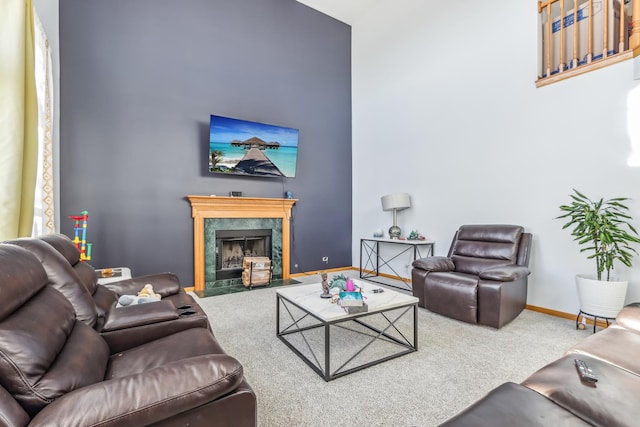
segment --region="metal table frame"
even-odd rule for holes
[[[394,268],[390,263],[399,257],[405,254],[412,254],[412,262],[420,258],[433,255],[435,242],[431,240],[405,240],[370,238],[362,238],[360,241],[360,266],[359,268],[360,278],[405,290],[412,290],[411,281],[402,277]],[[386,266],[404,286],[396,286],[392,284],[373,279],[371,278],[380,276],[380,268]],[[398,252],[389,259],[384,259],[380,254],[380,244],[400,245],[402,246]],[[420,246],[427,246],[427,253],[423,256],[420,251]]]
[[[593,315],[580,310],[576,318],[576,329],[580,328],[579,327],[580,321],[580,317],[592,317],[593,319],[593,333],[597,332],[596,331],[597,321],[599,318],[605,320],[608,328],[609,324],[610,319],[611,321],[615,320],[615,317],[611,318],[612,317],[606,317]]]
[[[351,315],[331,321],[325,321],[289,299],[276,293],[276,329],[277,337],[284,343],[313,370],[327,382],[340,377],[418,350],[417,302],[385,309]],[[349,330],[372,338],[367,342],[340,366],[332,371],[331,366],[331,326]],[[347,369],[344,368],[376,340],[381,340],[398,345],[402,350],[393,354]],[[305,336],[304,331],[324,327],[324,360],[318,356]],[[412,311],[413,313],[413,343],[396,327],[397,321]],[[313,359],[307,357],[285,337],[291,334],[301,334],[303,340]],[[366,323],[365,317],[381,314],[387,320],[388,324],[383,330]],[[292,323],[281,330],[280,319],[280,310],[281,304],[289,315]],[[342,324],[348,322],[354,322],[372,331],[370,334],[352,329]],[[314,318],[318,322],[307,326],[299,326],[300,321],[308,317]],[[402,339],[390,335],[385,332],[391,328],[395,329]],[[395,318],[388,317],[386,313],[390,311],[401,311]],[[296,312],[297,316],[290,310],[290,306],[296,307],[301,313]]]

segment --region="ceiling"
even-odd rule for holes
[[[299,2],[350,25],[369,9],[381,0],[296,0]]]

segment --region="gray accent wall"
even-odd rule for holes
[[[288,190],[299,200],[293,210],[291,273],[351,266],[351,27],[292,0],[60,0],[60,178],[61,232],[73,237],[73,221],[66,216],[89,210],[88,241],[93,243],[92,266],[130,266],[135,276],[168,270],[176,273],[185,287],[193,285],[193,224],[187,195],[226,195],[231,191],[241,191],[243,195],[257,197],[280,197]],[[209,114],[299,128],[299,153],[296,179],[282,179],[222,176],[207,173]],[[322,256],[329,256],[329,264],[322,263]]]

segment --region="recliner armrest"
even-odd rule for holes
[[[432,256],[430,257],[422,258],[415,261],[411,265],[416,268],[431,272],[438,272],[455,271],[455,265],[452,259],[448,257],[440,256]]]
[[[509,282],[517,280],[530,274],[530,270],[526,267],[517,265],[509,265],[503,266],[490,268],[480,272],[479,276],[481,279],[498,281],[505,282]]]
[[[172,273],[158,273],[154,274],[146,275],[109,283],[102,285],[116,293],[118,297],[124,295],[135,295],[147,284],[151,284],[155,293],[160,294],[162,298],[181,292],[182,288],[176,275]]]
[[[179,314],[174,304],[167,299],[158,301],[115,308],[109,311],[102,328],[100,332],[108,332],[113,331],[171,320],[179,319]]]
[[[243,380],[243,369],[240,363],[230,356],[221,354],[194,357],[170,363],[135,375],[103,381],[74,390],[51,403],[35,416],[29,426],[88,426],[133,425],[137,426],[150,425],[213,401],[238,388]]]

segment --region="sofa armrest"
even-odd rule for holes
[[[75,390],[56,400],[41,411],[32,421],[29,426],[116,426],[124,425],[139,426],[150,425],[213,401],[235,390],[243,382],[243,368],[237,360],[227,355],[217,354],[200,356],[174,362],[134,375],[104,381]]]
[[[422,258],[415,261],[411,265],[416,268],[431,272],[438,272],[455,271],[455,265],[452,259],[448,257],[440,256],[432,256],[430,257]]]
[[[616,320],[619,325],[633,332],[640,333],[640,303],[631,303],[622,308],[616,317]]]
[[[178,319],[179,315],[174,304],[171,301],[165,300],[158,301],[121,307],[115,308],[108,313],[102,328],[100,332],[107,332],[145,325],[165,321]]]
[[[530,274],[530,270],[526,267],[517,265],[509,265],[507,266],[503,266],[490,268],[480,272],[479,276],[481,279],[498,281],[505,282],[509,282],[514,281],[527,276]]]
[[[135,295],[147,284],[151,284],[155,293],[159,294],[163,297],[175,294],[180,292],[182,288],[176,275],[172,273],[159,273],[157,274],[145,275],[106,284],[102,285],[116,293],[118,297],[124,295]]]

